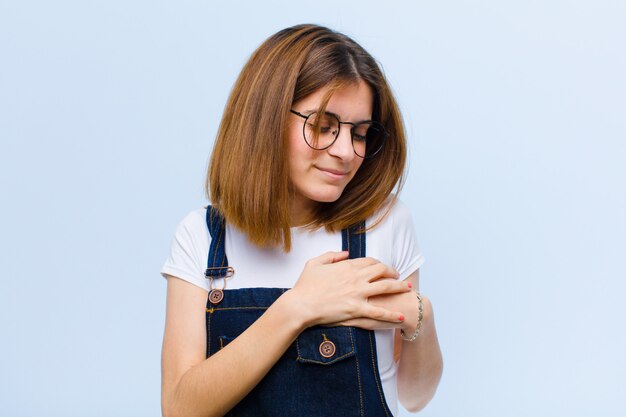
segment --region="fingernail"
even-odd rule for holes
[[[408,288],[412,288],[413,287],[411,282],[408,282]]]
[[[399,321],[404,321],[405,319],[404,315],[400,314],[399,317]]]

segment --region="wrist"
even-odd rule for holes
[[[281,312],[285,317],[285,321],[292,324],[299,333],[315,324],[315,316],[309,312],[311,310],[304,306],[296,299],[296,295],[293,291],[293,289],[289,289],[278,298],[274,304],[283,311]]]
[[[423,332],[424,324],[426,317],[428,305],[428,301],[426,297],[421,295],[421,294],[418,290],[414,290],[412,295],[415,299],[415,306],[413,307],[416,311],[417,315],[417,320],[410,323],[407,323],[401,327],[401,338],[403,341],[412,342]]]

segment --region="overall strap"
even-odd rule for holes
[[[205,272],[205,277],[222,277],[228,275],[230,269],[225,251],[225,220],[214,207],[208,205],[206,216],[206,223],[211,237],[211,241],[209,253],[207,260],[207,268]],[[365,222],[363,221],[342,230],[342,250],[349,252],[349,258],[352,259],[366,256],[366,243]]]
[[[342,230],[342,250],[349,252],[349,258],[352,259],[366,256],[366,234],[365,221],[363,221]]]
[[[225,219],[220,215],[216,209],[209,205],[207,208],[206,219],[206,223],[211,237],[211,241],[209,253],[207,261],[207,268],[205,272],[206,277],[226,277],[232,269],[228,266],[228,262],[225,251]]]

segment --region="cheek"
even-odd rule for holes
[[[361,166],[363,162],[363,159],[359,158],[355,158],[354,162],[353,163],[353,175],[351,179],[351,182],[357,174],[357,173]]]
[[[288,153],[291,159],[298,154],[300,145],[299,140],[299,128],[295,125],[290,125],[288,129],[288,138],[287,143],[288,149]]]
[[[313,162],[315,151],[308,146],[304,140],[300,128],[291,126],[289,129],[288,134],[289,134],[288,141],[288,148],[289,164],[292,170],[298,168],[302,169]]]

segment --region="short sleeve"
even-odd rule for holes
[[[171,243],[170,253],[168,257],[160,271],[162,276],[166,278],[166,274],[180,278],[208,291],[208,283],[204,275],[208,250],[210,239],[209,233],[205,221],[205,209],[198,209],[188,214],[178,225]]]
[[[408,207],[398,200],[392,209],[391,214],[393,237],[392,241],[393,245],[392,253],[394,266],[400,275],[400,279],[403,280],[419,269],[424,262],[424,257],[419,246],[415,229],[411,213]]]

